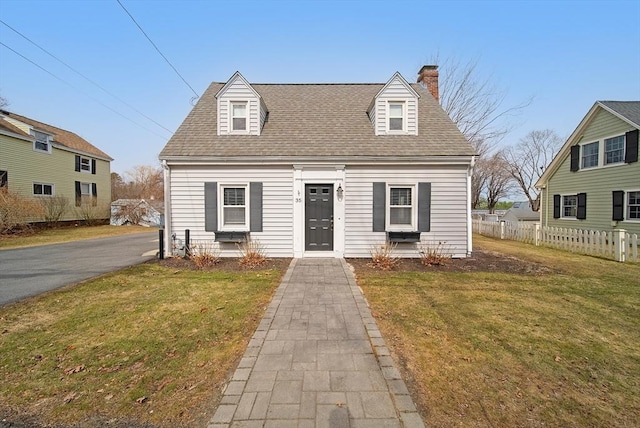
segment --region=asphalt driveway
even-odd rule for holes
[[[0,305],[2,305],[64,286],[89,279],[103,274],[147,261],[156,257],[158,246],[158,233],[145,233],[71,242],[18,249],[0,250]]]

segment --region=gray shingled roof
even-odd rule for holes
[[[384,157],[465,156],[475,155],[475,151],[427,90],[418,84],[411,85],[420,96],[419,102],[418,136],[375,136],[374,128],[367,115],[367,109],[384,84],[255,84],[251,85],[261,96],[270,114],[260,136],[217,135],[217,104],[215,95],[222,87],[224,83],[212,83],[159,155],[161,159],[189,157],[212,158],[245,157],[267,158],[344,157]]]
[[[636,126],[640,125],[640,101],[599,101],[599,103],[605,106],[619,114],[635,124]]]

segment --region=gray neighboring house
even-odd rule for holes
[[[132,224],[137,224],[145,226],[160,227],[164,226],[164,202],[160,201],[140,199],[119,199],[111,203],[111,211],[110,224],[117,226]]]
[[[471,229],[470,184],[476,152],[438,103],[438,73],[436,66],[425,66],[419,71],[418,83],[410,84],[397,72],[386,83],[356,84],[250,84],[238,71],[227,82],[212,83],[159,155],[165,171],[165,236],[171,249],[171,238],[182,239],[189,228],[191,240],[212,242],[223,257],[238,256],[237,242],[247,239],[260,241],[269,257],[370,257],[372,248],[388,242],[397,242],[396,255],[403,257],[417,257],[421,246],[445,241],[452,257],[467,257],[472,251]]]
[[[540,222],[540,213],[532,210],[530,203],[527,201],[518,201],[513,204],[511,208],[510,208],[501,216],[500,220],[503,221],[512,223],[525,222]]]

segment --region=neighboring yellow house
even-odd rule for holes
[[[20,195],[39,199],[44,205],[63,204],[63,209],[59,220],[64,221],[106,219],[110,217],[111,188],[110,175],[110,167],[111,157],[76,134],[8,111],[0,110],[0,186]],[[33,221],[44,221],[46,218],[38,218]]]

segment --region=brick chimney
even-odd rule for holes
[[[417,82],[425,85],[437,102],[439,100],[439,94],[438,81],[439,73],[437,69],[439,67],[436,65],[425,65],[420,69],[418,77]]]

